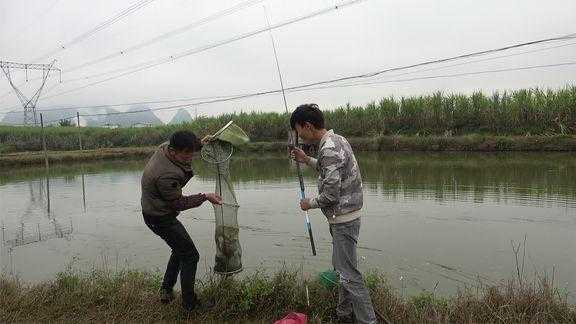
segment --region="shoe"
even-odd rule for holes
[[[338,316],[338,323],[346,323],[346,324],[350,323],[354,323],[354,318],[353,314],[348,314],[350,315],[342,316]]]
[[[166,304],[167,304],[173,301],[175,298],[174,294],[172,290],[161,289],[160,294],[160,299],[161,303]]]
[[[197,298],[196,298],[194,302],[186,305],[184,302],[182,306],[185,311],[189,312],[198,311],[203,312],[208,311],[215,307],[215,303],[214,300],[209,300],[203,301]]]

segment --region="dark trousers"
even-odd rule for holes
[[[199,260],[199,254],[193,242],[185,228],[175,216],[160,216],[160,217],[144,215],[144,221],[149,228],[166,242],[172,251],[166,270],[162,284],[162,289],[171,291],[176,283],[179,272],[180,274],[181,287],[183,304],[186,306],[193,306],[196,302],[196,296],[194,291],[196,271],[197,271],[197,264]]]

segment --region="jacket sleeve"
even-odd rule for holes
[[[315,170],[317,170],[317,168],[318,160],[316,158],[310,157],[310,158],[307,164],[309,166]]]
[[[318,165],[320,169],[321,174],[324,174],[323,180],[321,186],[322,190],[316,198],[311,199],[310,203],[312,208],[321,208],[335,205],[339,202],[341,190],[341,173],[344,163],[344,156],[342,151],[334,148],[325,149],[318,161]]]
[[[182,196],[182,189],[180,183],[176,177],[168,175],[162,176],[156,181],[157,188],[160,195],[162,199],[166,201],[172,208],[177,211],[181,211],[197,207],[201,205],[207,200],[205,194],[199,194],[187,196]]]

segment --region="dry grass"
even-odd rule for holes
[[[201,298],[216,300],[216,307],[207,312],[188,314],[180,309],[178,299],[170,305],[163,305],[158,302],[157,295],[161,279],[159,275],[135,271],[124,271],[116,273],[99,271],[83,274],[68,272],[60,274],[54,281],[29,286],[13,280],[0,279],[0,322],[40,321],[81,322],[91,321],[96,322],[153,322],[268,322],[280,318],[290,311],[305,312],[316,323],[333,321],[337,297],[337,289],[326,289],[317,281],[309,282],[311,308],[306,305],[303,285],[299,272],[285,270],[270,276],[262,273],[257,273],[237,279],[210,278],[198,285]],[[464,291],[446,299],[429,293],[402,299],[387,283],[383,275],[371,274],[366,278],[375,307],[391,321],[397,323],[576,323],[576,309],[552,286],[552,282],[543,278],[531,284],[521,283],[515,280],[503,286],[488,286],[477,291]]]

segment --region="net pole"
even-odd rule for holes
[[[285,108],[287,114],[289,114],[283,81],[276,49],[271,27],[266,8],[264,5],[265,14],[273,50],[274,55],[281,88],[282,92],[283,101]],[[309,216],[308,211],[305,211],[305,225],[308,232],[309,239],[313,255],[316,256],[316,251],[312,228]],[[305,189],[301,167],[299,162],[296,161],[297,172],[300,186],[300,195],[301,199],[306,199]],[[292,132],[289,127],[288,129],[291,144],[298,145],[298,136],[296,135],[294,141]]]

